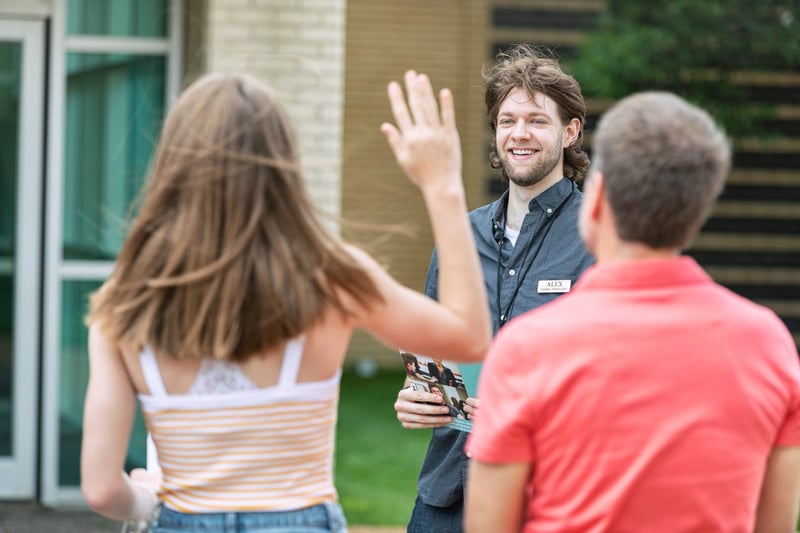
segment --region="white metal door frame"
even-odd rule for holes
[[[61,289],[64,281],[105,279],[114,267],[111,261],[64,260],[62,252],[64,181],[64,145],[66,82],[65,56],[69,52],[108,53],[164,53],[167,59],[167,73],[166,102],[171,105],[179,90],[180,79],[183,0],[167,0],[171,12],[169,34],[166,39],[140,39],[100,36],[69,36],[66,29],[67,0],[53,0],[49,30],[49,44],[50,50],[48,92],[48,136],[46,222],[44,246],[44,292],[42,317],[44,332],[42,337],[43,347],[41,437],[40,500],[46,505],[65,508],[86,506],[79,487],[68,487],[59,485],[59,456],[61,444],[59,440],[59,381],[61,361]]]
[[[44,22],[40,20],[20,20],[0,19],[0,42],[21,43],[21,78],[18,128],[17,209],[15,255],[13,267],[14,277],[14,300],[13,367],[12,456],[0,458],[0,499],[30,499],[35,495],[38,440],[38,388],[40,323],[42,186],[44,82]]]

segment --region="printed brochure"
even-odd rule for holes
[[[453,420],[447,425],[453,428],[467,432],[471,431],[472,424],[464,410],[465,402],[470,395],[466,388],[462,374],[457,364],[450,361],[433,358],[401,350],[400,353],[409,383],[413,389],[442,395],[445,405],[450,408],[450,414]]]

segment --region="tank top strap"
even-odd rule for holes
[[[158,397],[167,397],[166,390],[158,365],[155,355],[149,345],[145,345],[139,356],[144,378],[151,396]]]
[[[305,336],[301,336],[288,340],[285,349],[281,366],[278,387],[290,387],[296,384],[302,358]]]

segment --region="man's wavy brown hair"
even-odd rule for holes
[[[306,190],[294,138],[287,116],[268,87],[252,78],[240,75],[209,75],[194,83],[183,93],[166,119],[138,216],[118,256],[116,266],[109,280],[92,297],[88,323],[98,322],[109,339],[120,346],[140,347],[146,343],[158,352],[177,357],[212,357],[230,360],[243,360],[304,332],[330,307],[348,313],[340,297],[342,291],[366,307],[382,299],[378,288],[341,241],[323,226]]]

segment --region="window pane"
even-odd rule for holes
[[[67,17],[68,34],[77,35],[129,36],[144,37],[164,37],[167,33],[169,13],[168,8],[169,0],[68,0]]]
[[[67,57],[67,91],[65,137],[64,214],[63,254],[65,259],[115,259],[124,236],[124,223],[128,218],[129,207],[141,187],[164,115],[166,58],[159,56],[141,56],[118,54],[95,54],[69,53]]]
[[[14,342],[14,271],[16,259],[15,245],[17,208],[18,150],[18,134],[21,74],[20,67],[21,47],[20,43],[0,43],[0,456],[12,456],[14,408],[13,402]]]
[[[88,381],[88,357],[87,352],[88,332],[82,321],[87,311],[89,294],[99,286],[101,282],[89,281],[67,281],[63,283],[62,298],[62,306],[59,414],[59,436],[60,440],[59,469],[59,486],[80,486],[80,452],[84,398]],[[144,467],[146,455],[146,430],[138,407],[128,451],[125,468],[127,472],[136,467]]]

